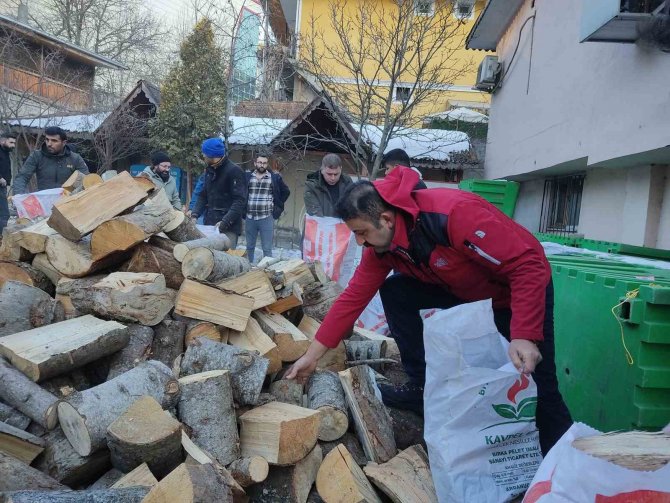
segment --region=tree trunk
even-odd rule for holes
[[[4,501],[7,503],[141,503],[147,495],[149,489],[145,487],[131,487],[133,488],[113,489],[107,489],[88,491],[20,491],[8,493]]]
[[[30,418],[11,406],[0,401],[0,421],[8,424],[14,427],[25,431],[28,427],[31,421]],[[0,392],[0,396],[5,393]],[[2,364],[0,361],[0,367]]]
[[[24,262],[0,262],[0,287],[8,281],[14,281],[38,288],[53,296],[55,289],[53,282],[41,271]]]
[[[154,338],[154,331],[151,327],[135,324],[127,326],[129,337],[129,343],[122,349],[110,357],[110,367],[107,380],[112,379],[135,367],[140,363],[149,359],[151,354],[152,343]]]
[[[229,238],[224,234],[218,234],[176,244],[173,250],[173,254],[176,260],[182,262],[188,251],[197,248],[202,247],[220,251],[225,251],[231,248],[231,244]]]
[[[155,333],[151,351],[153,360],[157,360],[171,367],[175,359],[184,352],[184,339],[187,326],[184,322],[167,319],[165,319],[155,326]]]
[[[65,311],[61,303],[50,296],[42,290],[25,284],[13,281],[8,281],[0,289],[0,337],[26,331],[60,321],[65,318]]]
[[[165,234],[173,241],[181,243],[198,239],[204,238],[205,236],[201,231],[197,229],[195,221],[187,216],[181,211],[174,211],[172,220],[164,229]]]
[[[308,382],[307,389],[307,406],[314,410],[318,410],[321,414],[321,424],[319,432],[319,440],[326,441],[333,441],[343,436],[346,432],[349,426],[348,411],[343,390],[337,374],[327,371],[321,371],[313,374]]]
[[[212,283],[217,283],[223,280],[243,273],[249,271],[250,267],[249,261],[245,258],[234,256],[222,251],[213,250],[208,248],[196,248],[189,251],[184,257],[182,261],[182,273],[185,278],[195,279]]]
[[[60,423],[66,435],[77,452],[85,456],[104,447],[106,431],[110,424],[131,405],[138,396],[147,395],[152,396],[165,408],[172,406],[178,397],[179,386],[168,367],[158,361],[148,361],[105,383],[85,391],[72,394],[66,401],[60,403],[58,409]]]
[[[257,402],[265,377],[267,368],[269,363],[267,359],[261,357],[252,352],[243,350],[224,344],[214,342],[206,338],[198,338],[193,344],[188,347],[181,364],[182,375],[190,375],[213,370],[229,370],[234,400],[241,405],[248,404],[252,405]]]
[[[267,461],[262,456],[253,456],[238,459],[232,462],[227,468],[239,485],[245,488],[264,481],[267,477],[269,472],[269,466]]]
[[[9,491],[34,490],[49,490],[68,489],[57,481],[37,470],[9,455],[0,452],[0,473],[2,473],[0,480],[0,492]]]
[[[203,502],[233,503],[233,498],[231,488],[221,474],[217,472],[216,468],[211,464],[191,465],[182,464],[156,485],[151,490],[142,503],[199,503]]]
[[[181,391],[181,397],[178,406],[178,415],[181,420],[191,431],[191,438],[216,458],[219,463],[226,465],[240,457],[239,438],[233,400],[233,395],[229,372],[225,370],[214,370],[184,377],[179,380]]]
[[[331,281],[324,285],[317,283],[313,283],[305,288],[303,292],[303,310],[305,314],[322,322],[326,315],[343,290],[343,289],[337,282]]]
[[[165,277],[166,287],[173,289],[178,290],[183,282],[184,278],[181,268],[181,264],[173,257],[172,253],[158,247],[145,243],[141,243],[135,249],[132,256],[123,269],[129,272],[142,273],[156,273],[161,274]]]

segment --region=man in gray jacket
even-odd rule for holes
[[[13,189],[13,194],[22,194],[26,192],[28,184],[33,174],[36,174],[38,191],[59,187],[77,170],[85,174],[89,174],[88,168],[81,156],[73,151],[67,143],[67,136],[65,131],[58,127],[47,127],[45,131],[45,140],[40,150],[32,152],[15,178]]]
[[[151,166],[147,166],[141,174],[152,180],[158,189],[163,188],[173,207],[178,210],[182,210],[182,203],[180,199],[175,179],[170,175],[171,161],[167,153],[160,151],[156,151],[151,156]]]

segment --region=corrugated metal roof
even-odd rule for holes
[[[105,113],[82,115],[56,116],[16,119],[6,121],[9,126],[20,126],[32,129],[42,129],[52,126],[57,126],[70,133],[93,133],[110,113],[106,112]]]
[[[466,48],[480,50],[495,51],[498,43],[502,37],[525,0],[489,0],[483,10],[467,37],[466,42]]]

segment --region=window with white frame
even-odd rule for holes
[[[395,86],[395,97],[394,101],[402,103],[408,103],[410,99],[411,95],[412,88],[408,86]]]
[[[455,0],[454,4],[453,11],[455,17],[461,20],[470,20],[474,18],[474,8],[475,0]]]
[[[414,0],[414,10],[416,15],[433,16],[435,9],[435,0]]]

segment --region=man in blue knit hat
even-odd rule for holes
[[[204,225],[218,225],[219,232],[224,233],[230,240],[233,248],[237,247],[237,242],[242,229],[242,219],[246,210],[247,194],[246,181],[244,173],[240,167],[229,160],[226,154],[225,145],[221,138],[211,138],[204,141],[201,148],[204,159],[207,165],[205,173],[205,185],[191,214],[192,218],[197,219],[206,209]]]

